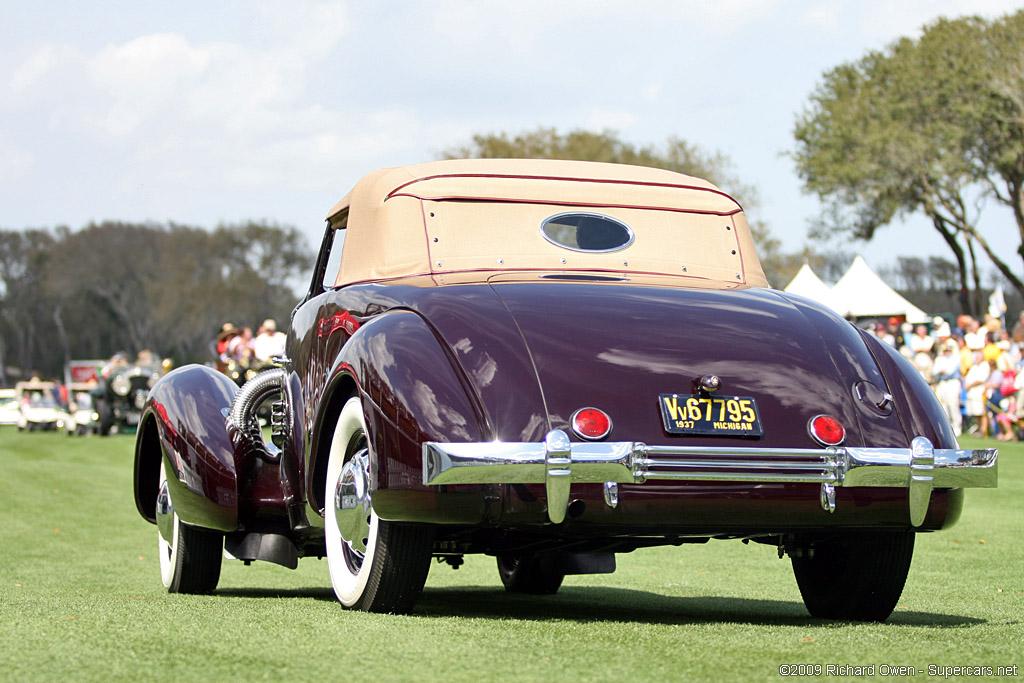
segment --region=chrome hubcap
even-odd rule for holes
[[[169,494],[168,485],[166,480],[161,482],[157,497],[155,514],[160,535],[167,543],[173,543],[173,537],[174,513]]]
[[[348,549],[360,558],[365,553],[369,535],[371,508],[369,485],[369,449],[363,448],[355,453],[343,467],[336,485],[334,500],[334,512],[339,532]]]

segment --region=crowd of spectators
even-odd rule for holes
[[[988,316],[982,321],[963,314],[952,322],[936,316],[929,325],[914,325],[891,318],[888,322],[873,325],[872,330],[880,339],[896,348],[909,359],[928,384],[932,387],[956,434],[969,433],[1001,440],[1024,440],[1024,373],[1021,368],[1024,351],[1024,311],[1011,331],[1005,328],[1000,319]]]
[[[275,320],[268,318],[260,325],[255,336],[251,327],[238,328],[230,322],[224,324],[217,338],[216,349],[221,364],[227,364],[233,361],[246,367],[255,366],[262,366],[270,364],[273,358],[284,355],[286,335],[278,331]]]

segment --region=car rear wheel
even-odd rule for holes
[[[424,586],[429,571],[434,531],[428,527],[406,525],[382,520],[373,512],[370,488],[370,470],[372,457],[360,400],[354,396],[344,405],[335,429],[328,462],[325,495],[325,531],[328,565],[334,593],[344,607],[371,612],[406,613],[411,611]]]
[[[497,565],[502,582],[508,592],[537,595],[551,595],[558,591],[565,577],[564,571],[555,566],[554,556],[541,553],[533,554],[503,553],[497,556]]]
[[[222,559],[223,535],[218,532],[189,526],[182,523],[173,509],[169,497],[165,465],[161,462],[156,509],[158,532],[158,551],[163,585],[172,593],[200,594],[212,592],[216,588],[220,575]]]
[[[813,617],[830,619],[863,621],[884,621],[895,608],[903,589],[910,567],[914,545],[914,532],[883,532],[879,533],[845,533],[808,545],[812,552],[792,557],[793,570],[806,607]]]

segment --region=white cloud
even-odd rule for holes
[[[9,81],[9,87],[13,93],[20,93],[30,88],[55,71],[82,60],[82,54],[73,47],[66,45],[56,45],[49,43],[44,43],[25,61],[14,71]]]
[[[95,84],[117,96],[148,94],[161,91],[173,91],[183,86],[191,85],[199,79],[212,61],[213,48],[192,46],[187,39],[177,34],[159,33],[140,37],[120,45],[109,44],[90,60],[90,73]]]
[[[22,104],[46,113],[47,126],[53,133],[81,140],[83,133],[107,153],[124,150],[109,185],[116,196],[141,185],[141,177],[155,184],[170,182],[208,190],[219,185],[253,187],[279,183],[282,175],[299,183],[314,178],[324,182],[325,168],[343,154],[359,155],[394,146],[399,139],[386,133],[390,127],[409,123],[408,114],[395,109],[364,114],[319,106],[309,92],[310,75],[351,31],[345,4],[334,2],[261,2],[257,6],[268,29],[255,42],[193,41],[178,32],[147,33],[122,42],[112,42],[87,52],[70,45],[43,43],[10,73],[8,108]],[[7,177],[26,169],[32,155],[6,150],[2,154],[2,170]]]

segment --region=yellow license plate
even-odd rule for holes
[[[712,395],[706,396],[687,394],[660,394],[659,403],[665,431],[671,434],[714,435],[757,437],[763,436],[763,430],[756,402],[753,397]]]

